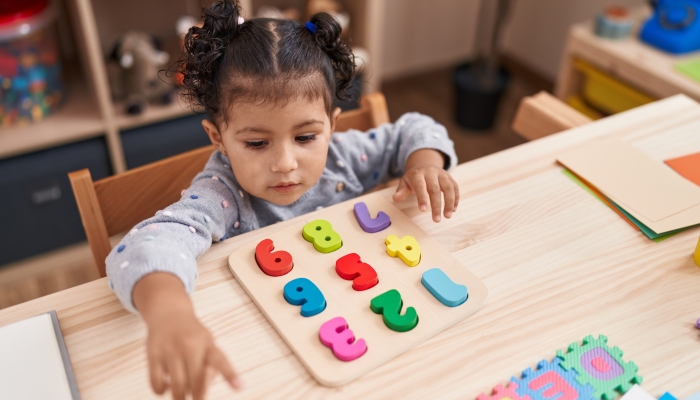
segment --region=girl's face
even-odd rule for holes
[[[329,119],[323,100],[310,101],[306,99],[289,100],[283,105],[277,105],[271,102],[260,104],[238,103],[229,110],[229,123],[225,125],[225,130],[221,131],[211,122],[207,120],[203,121],[203,125],[212,142],[218,150],[227,155],[235,177],[244,190],[254,196],[278,205],[289,205],[297,200],[320,179],[325,167],[329,143],[340,109],[335,109]]]

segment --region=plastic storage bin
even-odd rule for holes
[[[211,143],[200,122],[207,117],[201,114],[193,115],[123,131],[121,137],[127,168],[131,169],[197,148],[205,146]]]
[[[577,58],[574,62],[574,67],[583,74],[581,93],[582,98],[590,105],[605,114],[615,114],[621,112],[655,101],[656,99],[608,75],[587,63]]]
[[[0,5],[0,128],[15,125],[23,125],[41,120],[48,114],[60,106],[63,98],[63,91],[61,81],[61,67],[57,39],[54,27],[55,15],[48,0],[1,0]]]
[[[103,137],[88,140],[11,158],[0,160],[0,211],[0,224],[3,228],[0,232],[0,266],[18,260],[85,240],[85,234],[67,173],[88,167],[95,180],[111,175],[111,170],[107,147]]]

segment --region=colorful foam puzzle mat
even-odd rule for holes
[[[367,195],[355,200],[365,204],[356,208],[352,202],[327,208],[313,214],[293,225],[267,235],[263,240],[246,243],[232,252],[229,258],[229,266],[234,276],[314,378],[324,386],[339,386],[369,372],[473,314],[482,308],[488,295],[487,287],[467,269],[468,260],[458,260],[442,247],[390,202],[375,195]],[[409,266],[417,258],[417,265]],[[367,218],[379,219],[376,223]]]
[[[615,400],[619,394],[624,394],[636,384],[641,384],[643,378],[637,374],[638,368],[634,362],[625,362],[622,358],[623,352],[617,347],[610,347],[607,343],[607,337],[600,335],[597,339],[592,336],[585,337],[582,343],[572,343],[564,350],[558,350],[555,357],[550,361],[544,360],[540,361],[535,369],[529,368],[523,371],[520,377],[513,377],[508,385],[497,385],[492,391],[491,396],[481,393],[476,400],[595,400]]]

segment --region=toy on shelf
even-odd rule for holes
[[[140,114],[149,104],[168,104],[173,101],[174,89],[170,82],[165,81],[167,74],[159,74],[160,70],[165,66],[169,59],[168,53],[159,50],[155,38],[147,33],[136,31],[128,31],[119,38],[113,48],[110,58],[118,64],[118,71],[112,78],[112,91],[115,98],[124,102],[124,111],[128,114]]]
[[[620,394],[626,394],[634,385],[642,383],[642,377],[637,374],[638,368],[634,362],[625,362],[622,358],[623,352],[617,347],[608,347],[607,337],[601,335],[595,339],[591,336],[584,337],[582,345],[577,342],[569,345],[566,351],[559,350],[552,361],[543,360],[539,362],[536,369],[529,368],[524,370],[520,378],[513,377],[508,387],[497,385],[490,396],[484,394],[478,395],[477,400],[499,400],[507,398],[513,400],[544,400],[557,398],[562,399],[590,399],[613,400]]]
[[[671,53],[680,54],[700,50],[700,0],[660,0],[652,2],[654,13],[644,24],[640,32],[640,39],[654,46]]]
[[[632,19],[627,8],[622,6],[607,6],[604,11],[597,16],[595,23],[595,34],[600,37],[616,40],[625,38],[630,35],[632,28]]]
[[[47,0],[4,0],[0,6],[0,127],[4,128],[15,125],[24,125],[42,120],[45,116],[59,107],[63,99],[63,86],[61,82],[61,67],[56,32],[51,28],[56,15]]]

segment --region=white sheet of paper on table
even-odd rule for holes
[[[68,400],[77,398],[77,391],[72,392],[68,377],[72,378],[72,371],[67,374],[66,369],[54,326],[51,313],[45,313],[0,328],[0,399],[41,399]]]

